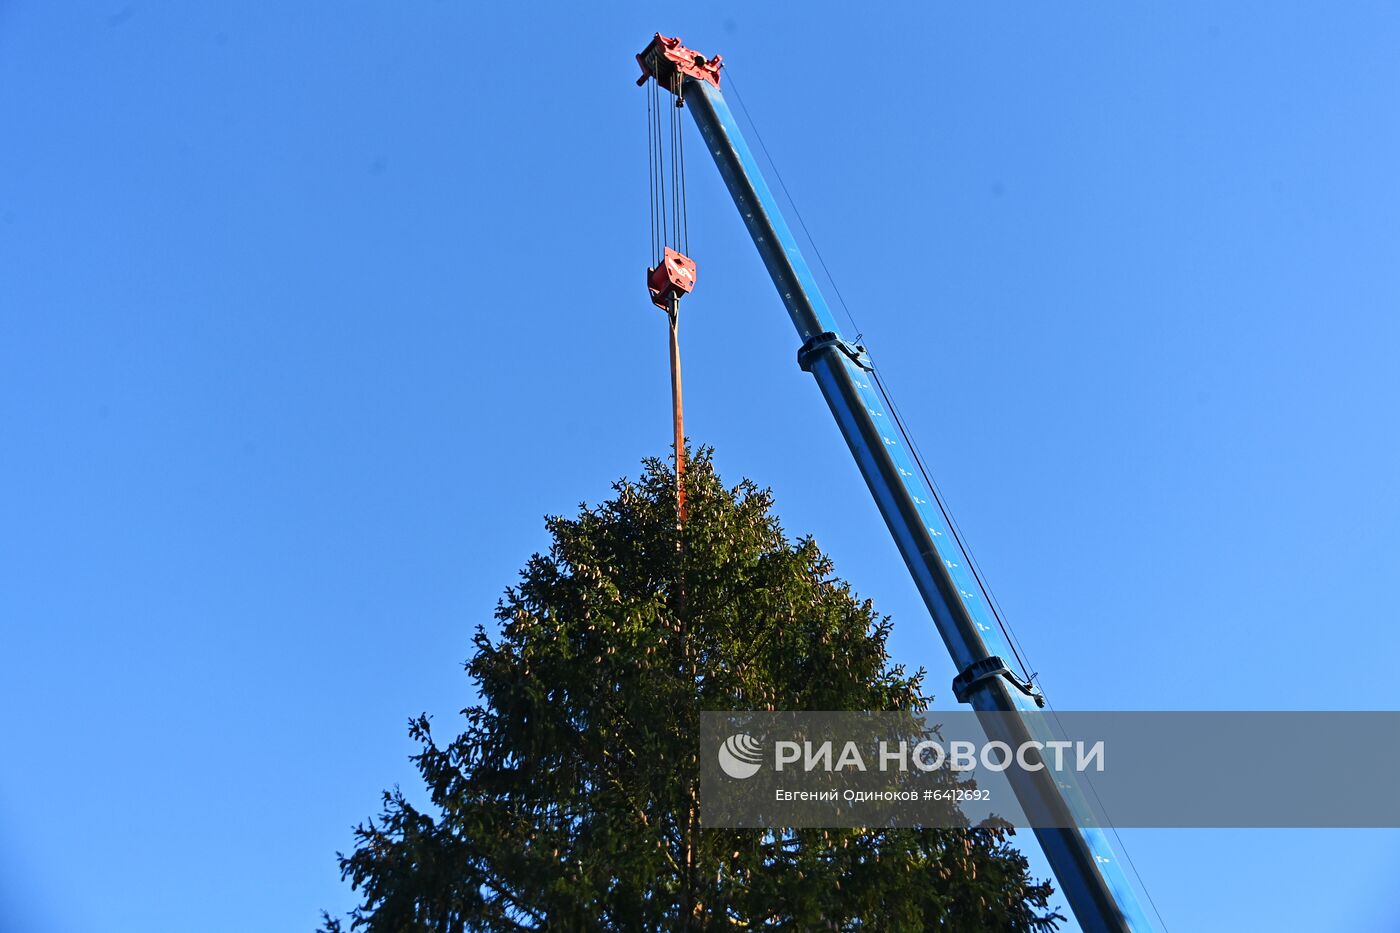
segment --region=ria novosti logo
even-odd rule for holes
[[[911,748],[905,739],[894,743],[880,739],[873,761],[854,740],[842,743],[838,753],[832,740],[819,742],[779,740],[773,743],[775,772],[792,771],[838,773],[878,771],[933,771],[946,767],[954,771],[973,771],[979,766],[987,772],[1003,772],[1013,768],[1034,773],[1052,767],[1056,771],[1104,771],[1105,743],[1102,739],[1090,745],[1084,741],[1027,741],[1014,747],[1003,741],[978,742],[957,740],[945,744],[934,740],[919,741]],[[763,768],[763,743],[746,732],[731,735],[719,746],[717,758],[723,772],[733,779],[748,779]],[[1072,763],[1066,752],[1075,751]]]
[[[743,779],[750,778],[762,768],[762,745],[758,740],[745,733],[733,734],[719,746],[718,759],[721,768],[730,778]]]

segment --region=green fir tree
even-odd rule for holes
[[[459,736],[441,745],[423,715],[410,724],[422,751],[414,757],[432,802],[427,812],[396,791],[384,793],[381,815],[357,828],[355,851],[340,857],[341,871],[363,898],[348,927],[381,933],[532,930],[714,930],[718,929],[1052,931],[1061,917],[1048,909],[1052,886],[1029,877],[1027,863],[998,826],[918,830],[708,830],[699,827],[697,741],[700,710],[906,710],[927,708],[921,675],[892,664],[885,645],[892,625],[834,575],[831,563],[810,538],[789,542],[773,512],[771,494],[746,481],[727,489],[716,475],[709,450],[700,450],[686,468],[688,514],[679,548],[673,473],[664,461],[649,459],[639,480],[616,483],[614,498],[573,518],[548,518],[552,548],[533,557],[497,607],[498,635],[479,627],[467,671],[480,693]],[[326,931],[340,931],[343,921],[327,916]]]

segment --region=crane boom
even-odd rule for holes
[[[1015,743],[1047,738],[1043,717],[1034,714],[1043,701],[1033,686],[1014,673],[1004,659],[1014,656],[969,561],[885,405],[864,350],[845,339],[719,87],[720,59],[707,59],[659,34],[638,57],[644,76],[678,92],[677,103],[689,110],[773,281],[801,341],[798,364],[813,375],[959,672],[952,685],[956,696],[979,712],[1026,715],[984,717],[991,737]],[[1102,829],[1096,826],[1077,786],[1061,787],[1045,772],[1012,776],[1017,797],[1026,813],[1062,815],[1039,823],[1080,828],[1037,828],[1035,832],[1079,924],[1088,931],[1145,931],[1153,929]]]

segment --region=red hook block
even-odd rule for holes
[[[688,257],[666,246],[662,262],[654,268],[647,270],[647,284],[653,303],[663,310],[669,311],[669,305],[672,295],[677,299],[693,290],[696,279],[696,263]]]

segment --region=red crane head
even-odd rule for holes
[[[636,81],[639,86],[645,83],[648,78],[654,77],[663,88],[674,91],[676,82],[680,76],[688,76],[710,83],[719,89],[722,58],[717,55],[710,59],[682,45],[679,37],[666,37],[657,32],[652,41],[636,58],[642,70],[642,76]]]

